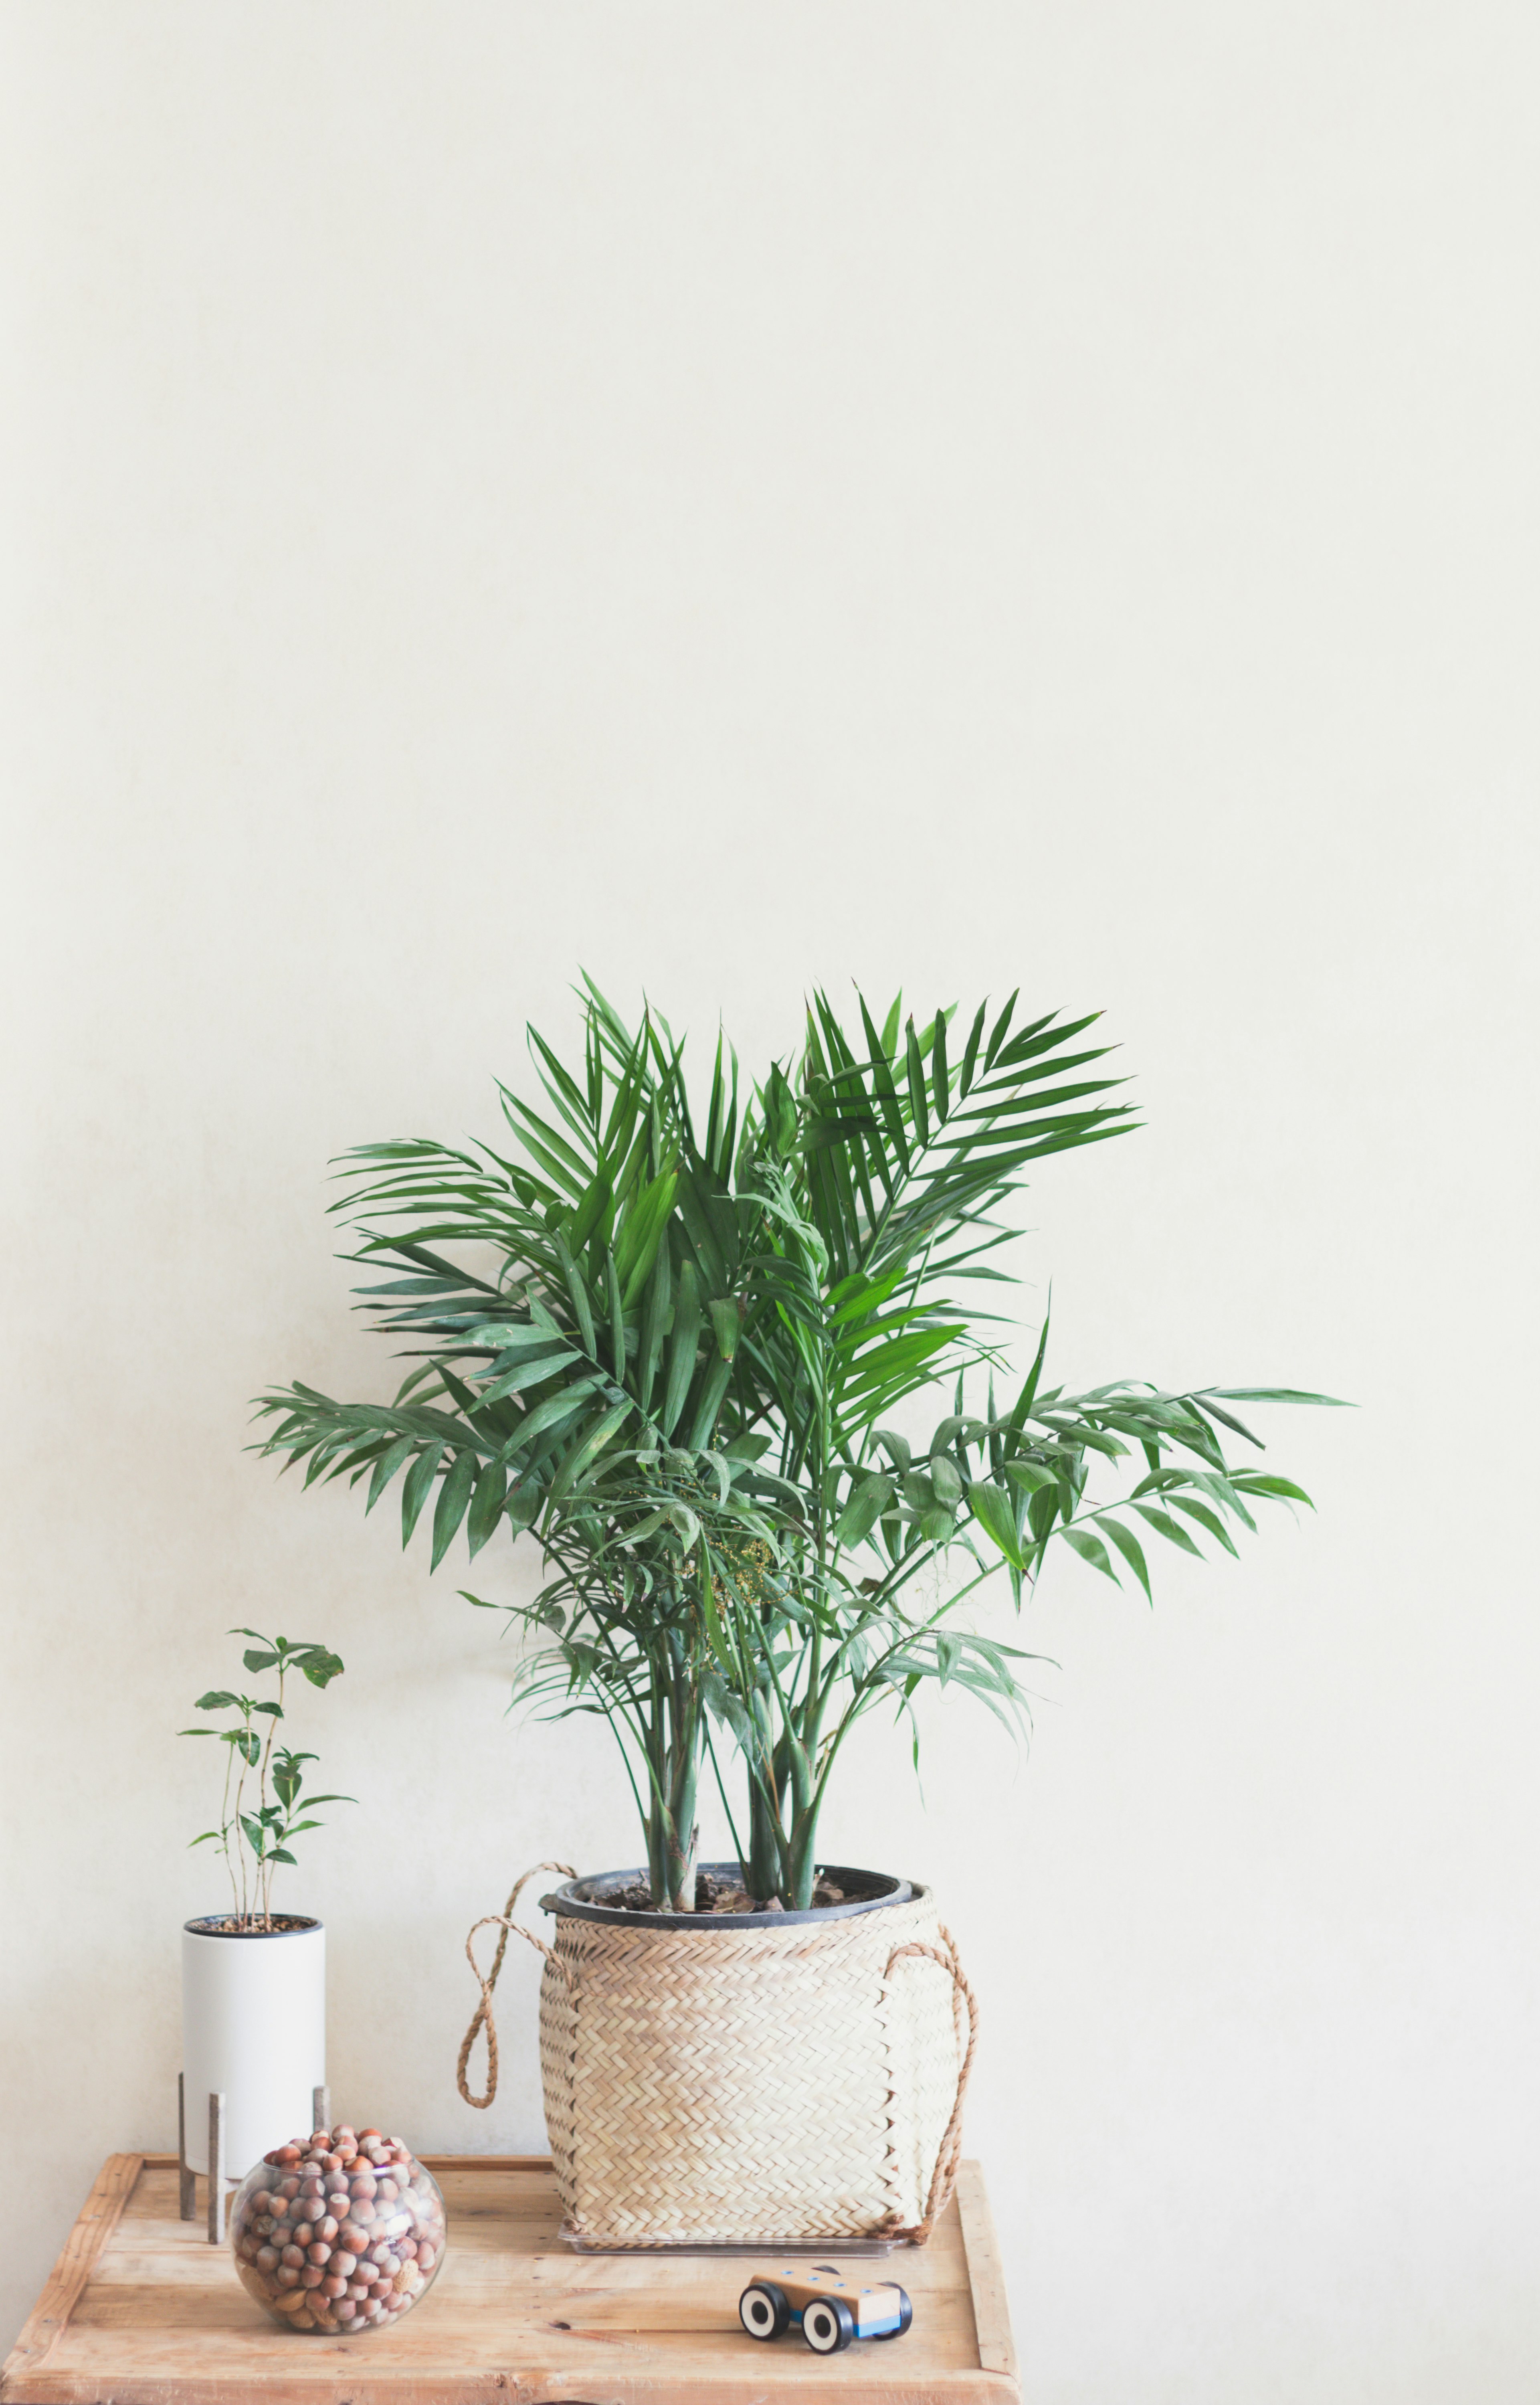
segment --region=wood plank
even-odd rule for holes
[[[549,2173],[553,2167],[550,2155],[442,2155],[424,2154],[418,2158],[436,2176],[441,2170],[476,2168]],[[178,2168],[178,2156],[169,2153],[146,2152],[140,2159],[147,2172]]]
[[[347,2370],[314,2372],[277,2390],[268,2387],[266,2372],[227,2371],[173,2380],[113,2375],[109,2386],[68,2381],[45,2370],[35,2384],[16,2392],[19,2405],[253,2405],[253,2399],[280,2395],[284,2405],[771,2405],[783,2382],[762,2369],[643,2374],[589,2366],[579,2371],[520,2363],[518,2367],[469,2375],[387,2378]],[[1019,2390],[981,2370],[936,2384],[894,2376],[884,2380],[854,2347],[847,2356],[821,2360],[806,2354],[805,2377],[785,2384],[785,2393],[820,2405],[1019,2405]]]
[[[861,2278],[899,2277],[915,2300],[915,2325],[902,2342],[857,2345],[836,2358],[818,2358],[793,2336],[761,2347],[737,2328],[736,2298],[752,2266],[740,2257],[574,2254],[555,2239],[561,2212],[545,2159],[439,2158],[435,2165],[450,2213],[451,2239],[441,2272],[426,2302],[392,2328],[355,2339],[305,2337],[275,2328],[234,2280],[227,2253],[180,2219],[175,2158],[129,2158],[108,2164],[18,2350],[0,2377],[0,2405],[243,2405],[257,2397],[282,2405],[770,2405],[780,2394],[806,2405],[1020,2405],[1003,2303],[970,2295],[970,2271],[987,2286],[998,2270],[981,2180],[973,2170],[966,2229],[954,2202],[927,2247],[849,2267]]]
[[[955,2201],[965,2255],[981,2367],[1016,2382],[1017,2370],[1001,2257],[980,2165],[974,2160],[959,2164]]]
[[[140,2175],[144,2158],[124,2152],[109,2156],[74,2225],[38,2301],[0,2371],[0,2399],[21,2394],[17,2383],[36,2375],[67,2327],[97,2259],[115,2229]]]
[[[549,2158],[471,2156],[422,2158],[441,2184],[444,2180],[490,2179],[499,2187],[548,2196],[557,2202],[553,2164]]]

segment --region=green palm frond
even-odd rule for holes
[[[1057,1540],[1102,1573],[1150,1592],[1149,1539],[1195,1554],[1254,1528],[1257,1503],[1309,1500],[1290,1481],[1233,1464],[1226,1442],[1257,1442],[1235,1405],[1328,1400],[1281,1388],[1167,1392],[1128,1380],[1073,1395],[1044,1385],[1047,1327],[1010,1409],[996,1411],[1010,1323],[985,1305],[1011,1278],[995,1256],[1020,1232],[1020,1200],[1032,1164],[1136,1127],[1091,1016],[1017,1020],[1015,993],[999,1011],[875,1014],[861,993],[844,1019],[822,991],[808,1001],[801,1053],[749,1083],[723,1034],[693,1107],[680,1043],[651,1005],[634,1030],[585,976],[581,1061],[569,1063],[530,1028],[536,1098],[497,1086],[507,1135],[497,1146],[398,1138],[344,1155],[333,1211],[351,1231],[358,1310],[399,1351],[404,1371],[391,1405],[342,1403],[299,1382],[258,1398],[263,1450],[318,1482],[367,1480],[366,1511],[399,1479],[403,1544],[427,1518],[435,1569],[462,1532],[473,1558],[501,1528],[534,1532],[553,1578],[514,1617],[524,1640],[515,1699],[543,1712],[601,1711],[617,1736],[646,1831],[654,1894],[682,1903],[693,1893],[694,1791],[709,1718],[730,1732],[749,1778],[750,1890],[807,1902],[821,1808],[849,1729],[882,1702],[908,1715],[922,1684],[957,1684],[1021,1727],[1020,1654],[952,1617],[1001,1568],[1019,1603]],[[922,1454],[895,1425],[938,1388],[954,1400]]]

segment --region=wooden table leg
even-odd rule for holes
[[[196,2218],[195,2175],[188,2164],[186,2143],[186,2116],[185,2074],[178,2074],[178,2157],[179,2177],[179,2218],[186,2223]]]
[[[218,2245],[223,2242],[226,2173],[224,2094],[211,2092],[208,2097],[208,2213],[207,2230],[209,2244]]]

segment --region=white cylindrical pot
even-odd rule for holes
[[[186,2160],[197,2173],[208,2172],[208,2096],[219,2092],[225,2097],[225,2170],[238,2180],[269,2150],[312,2129],[315,2089],[326,2084],[325,1931],[318,1921],[270,1934],[229,1934],[195,1920],[185,1923],[182,1939],[184,2078]]]

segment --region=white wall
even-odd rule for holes
[[[1537,1671],[1526,1396],[1533,1306],[1537,33],[1522,0],[1394,7],[100,0],[12,7],[2,18],[6,766],[6,2187],[29,2208],[0,2249],[6,2334],[19,2325],[101,2157],[175,2129],[177,1929],[215,1892],[202,1855],[209,1760],[171,1734],[230,1666],[231,1622],[330,1639],[348,1672],[306,1721],[331,1782],[355,1792],[294,1878],[331,1925],[334,2085],[351,2107],[437,2148],[539,2144],[531,1956],[510,1965],[506,2097],[484,2117],[455,2095],[455,2051],[472,1995],[460,1945],[513,1875],[558,1853],[589,1867],[635,1857],[603,1736],[513,1727],[499,1718],[508,1662],[390,1515],[301,1492],[245,1455],[247,1397],[299,1374],[331,1390],[381,1395],[385,1365],[353,1323],[323,1214],[329,1156],[395,1132],[492,1132],[494,1071],[515,1076],[579,963],[630,1006],[645,986],[705,1042],[724,1011],[747,1060],[791,1045],[812,980],[903,981],[923,1004],[1021,983],[1034,1008],[1103,1006],[1149,1118],[1135,1140],[1044,1167],[1025,1314],[1052,1279],[1066,1375],[1299,1381],[1357,1399],[1357,1414],[1300,1416],[1276,1438],[1320,1514],[1279,1523],[1238,1568],[1167,1564],[1154,1614],[1062,1561],[1029,1640],[1057,1656],[1029,1766],[949,1702],[932,1715],[924,1807],[901,1743],[875,1740],[828,1831],[829,1850],[932,1878],[988,2014],[973,2109],[1035,2405],[1431,2405],[1533,2396]]]

